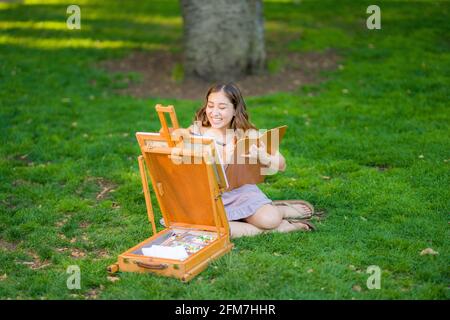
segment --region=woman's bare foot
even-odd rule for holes
[[[276,229],[273,229],[273,231],[284,232],[300,231],[301,230],[308,231],[312,231],[313,229],[312,225],[302,222],[290,222],[284,219]]]
[[[309,204],[305,203],[296,203],[280,202],[276,202],[275,205],[281,213],[283,217],[283,219],[293,218],[297,218],[301,219],[306,218],[310,218],[313,214],[313,209]]]
[[[307,223],[301,222],[290,222],[286,220],[282,220],[279,226],[271,230],[267,230],[261,229],[251,224],[246,222],[232,221],[229,222],[230,230],[232,239],[238,238],[244,236],[253,236],[258,235],[263,233],[274,232],[279,232],[283,233],[303,230],[306,231],[311,231],[315,229]]]

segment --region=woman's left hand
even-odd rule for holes
[[[254,144],[250,146],[249,150],[249,154],[242,155],[244,156],[242,157],[247,157],[250,159],[257,159],[261,164],[265,166],[269,166],[272,160],[271,156],[267,153],[267,150],[265,145],[261,140],[260,142],[260,146],[258,147]]]

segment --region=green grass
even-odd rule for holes
[[[121,253],[150,235],[136,159],[139,151],[133,132],[159,130],[153,107],[156,103],[175,104],[181,125],[187,126],[200,102],[157,98],[140,99],[115,94],[114,90],[140,78],[135,74],[111,75],[94,67],[100,60],[122,57],[133,50],[182,50],[182,22],[177,1],[125,1],[119,5],[111,1],[78,1],[82,11],[82,30],[65,30],[67,2],[53,1],[31,4],[0,3],[0,298],[47,299],[121,298],[136,299],[448,299],[450,147],[450,78],[449,3],[444,1],[398,2],[378,1],[382,11],[382,30],[370,31],[365,28],[367,2],[340,1],[265,2],[268,49],[283,51],[320,51],[332,48],[342,57],[340,69],[326,74],[328,80],[321,84],[304,87],[295,92],[247,98],[252,121],[263,129],[286,123],[290,127],[281,148],[288,162],[287,171],[269,178],[261,187],[272,199],[305,198],[329,214],[316,233],[271,234],[234,240],[235,249],[187,284],[172,279],[140,274],[120,274],[120,281],[109,282],[105,270]],[[381,290],[368,290],[366,268],[375,264],[382,269]],[[66,268],[75,264],[81,267],[81,290],[68,290]],[[102,199],[95,198],[105,185],[115,190]],[[35,270],[23,262],[51,263]],[[420,256],[420,251],[429,247],[440,254]],[[70,253],[76,249],[86,254],[74,259]],[[287,46],[278,39],[291,39]],[[361,291],[351,289],[358,285]]]

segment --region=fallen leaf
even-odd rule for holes
[[[120,207],[119,203],[115,202],[112,202],[112,208],[115,209],[119,209]],[[113,189],[111,190],[109,191],[112,192],[115,190]]]
[[[77,249],[75,249],[75,250],[71,252],[71,256],[75,258],[85,257],[83,256],[87,255],[83,252]]]
[[[107,276],[107,279],[112,282],[115,282],[120,280],[120,279],[119,277],[111,276]]]
[[[435,251],[431,248],[427,248],[423,250],[420,253],[420,255],[438,255],[439,253]]]
[[[97,299],[98,293],[99,290],[97,289],[92,289],[88,291],[85,296],[86,296],[87,299]]]
[[[352,288],[352,290],[357,292],[361,292],[362,289],[361,288],[359,285],[354,285]]]
[[[2,281],[6,279],[7,279],[7,274],[6,273],[1,276],[0,277],[0,281]]]

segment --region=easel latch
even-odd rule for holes
[[[163,186],[161,182],[158,182],[157,185],[158,191],[160,196],[163,196],[164,194]]]

